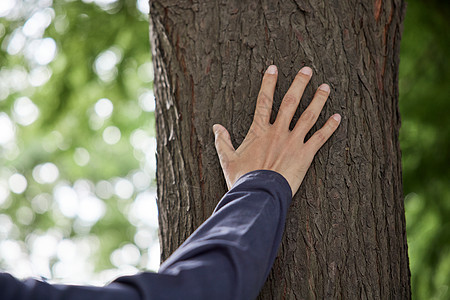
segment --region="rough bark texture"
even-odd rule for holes
[[[162,260],[166,259],[210,214],[218,201],[227,190],[215,151],[211,126],[219,122],[229,130],[235,147],[241,143],[251,123],[262,75],[267,65],[276,64],[280,69],[274,105],[275,112],[297,71],[304,65],[312,66],[314,75],[299,108],[299,112],[304,110],[318,85],[326,81],[332,87],[331,95],[315,129],[322,125],[330,114],[337,112],[344,117],[338,130],[319,152],[293,202],[287,219],[285,236],[272,272],[260,295],[260,299],[410,299],[410,285],[401,176],[401,155],[398,140],[400,121],[398,109],[398,78],[399,48],[405,4],[403,0],[343,1],[301,0],[258,1],[220,0],[208,1],[167,0],[151,2],[150,14],[152,51],[155,70],[158,198]]]

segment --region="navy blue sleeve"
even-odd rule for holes
[[[162,264],[158,273],[145,272],[137,275],[120,277],[106,287],[89,287],[53,285],[33,280],[21,282],[6,274],[0,274],[0,299],[69,299],[97,300],[102,299],[150,300],[165,299],[250,299],[256,298],[269,273],[275,258],[283,233],[286,215],[292,196],[290,186],[284,177],[277,172],[266,170],[256,170],[243,175],[222,198],[211,217],[207,220]]]
[[[29,300],[33,299],[40,300],[106,300],[117,300],[121,299],[132,300],[138,300],[140,299],[138,291],[132,287],[127,285],[113,283],[104,287],[85,286],[65,285],[54,285],[41,281],[33,279],[28,279],[24,281],[20,281],[9,274],[5,273],[0,273],[0,300]]]

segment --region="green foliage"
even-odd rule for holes
[[[425,1],[415,0],[409,2],[404,28],[401,50],[400,77],[400,107],[402,118],[400,137],[402,152],[403,176],[408,239],[413,295],[417,299],[450,299],[450,235],[450,119],[448,115],[450,108],[450,61],[448,57],[450,50],[450,4],[444,1]]]
[[[0,21],[0,64],[0,110],[3,114],[3,125],[12,124],[11,129],[0,134],[0,228],[0,267],[21,276],[40,275],[55,279],[102,282],[113,278],[117,272],[109,271],[94,276],[88,266],[94,266],[97,271],[120,267],[121,273],[146,268],[155,268],[159,259],[155,205],[136,203],[135,198],[155,202],[155,153],[152,75],[147,16],[136,8],[144,3],[129,0],[113,1],[13,1],[15,5]],[[87,272],[82,270],[70,271],[75,263],[78,250],[81,264],[87,266]],[[154,208],[147,212],[151,221],[144,221],[139,208]],[[43,265],[31,272],[28,262],[44,261]],[[20,176],[26,177],[26,190],[20,192]],[[65,252],[72,253],[72,265],[69,261]],[[52,45],[56,46],[56,56],[52,54]],[[14,132],[13,136],[7,139],[7,132]],[[13,192],[15,184],[19,191]]]

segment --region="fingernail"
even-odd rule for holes
[[[271,74],[276,74],[277,72],[277,67],[275,65],[271,65],[267,68],[266,73]]]
[[[299,72],[308,76],[311,76],[312,74],[312,69],[308,67],[303,67]]]
[[[338,114],[335,114],[332,116],[333,118],[334,119],[338,122],[340,122],[341,118],[342,117]]]
[[[319,88],[319,89],[328,93],[329,91],[330,93],[330,88],[328,84],[322,84]]]
[[[220,127],[216,124],[214,124],[212,128],[213,128],[214,135],[215,134],[218,132],[219,128]]]

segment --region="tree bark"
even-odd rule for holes
[[[398,139],[400,120],[398,108],[398,80],[399,50],[405,4],[403,0],[343,1],[300,0],[256,1],[221,1],[151,0],[150,17],[150,33],[155,73],[157,148],[157,175],[160,235],[163,261],[210,215],[218,201],[227,190],[214,146],[214,138],[211,128],[214,123],[220,123],[228,129],[236,147],[242,142],[251,123],[263,72],[268,65],[275,64],[280,69],[274,104],[274,114],[297,71],[304,65],[312,67],[314,74],[294,118],[294,122],[309,103],[315,89],[324,81],[331,86],[331,95],[313,131],[321,127],[330,115],[338,111],[343,117],[341,125],[332,137],[318,153],[290,207],[284,238],[272,271],[260,295],[259,299],[410,299],[410,282],[401,176],[401,156]]]

